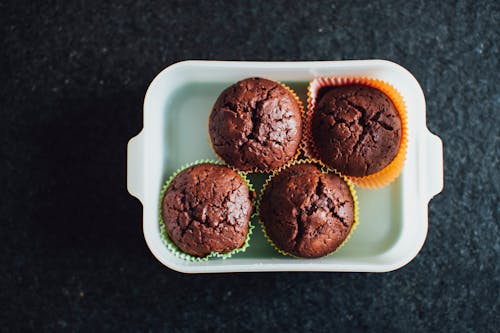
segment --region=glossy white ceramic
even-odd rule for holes
[[[127,183],[129,192],[143,204],[143,228],[146,241],[154,256],[165,265],[177,271],[192,273],[225,272],[287,271],[348,271],[381,272],[394,270],[406,264],[416,256],[425,241],[428,224],[428,201],[443,189],[443,151],[441,139],[427,130],[425,100],[421,87],[411,73],[397,64],[381,60],[362,60],[358,61],[271,62],[184,61],[170,66],[158,74],[147,91],[144,103],[144,129],[128,143]],[[280,255],[265,240],[258,224],[255,227],[248,251],[225,260],[215,259],[199,263],[190,262],[177,258],[165,247],[160,238],[158,223],[159,195],[162,184],[177,169],[187,163],[201,158],[216,158],[209,144],[207,125],[209,112],[215,100],[224,88],[241,79],[254,76],[259,76],[281,81],[292,87],[306,104],[306,86],[311,79],[321,76],[364,76],[381,79],[394,85],[402,95],[407,105],[409,125],[409,143],[406,163],[402,174],[396,181],[381,189],[373,190],[358,189],[360,208],[360,223],[347,244],[332,255],[318,259],[297,259]],[[252,178],[259,189],[264,176],[257,176]]]

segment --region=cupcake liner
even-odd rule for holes
[[[304,149],[306,156],[319,161],[322,166],[329,167],[321,160],[312,138],[312,115],[316,107],[318,94],[321,88],[354,84],[362,84],[379,90],[388,96],[395,106],[399,114],[401,121],[401,140],[398,152],[393,160],[383,169],[373,174],[361,177],[344,175],[355,184],[364,188],[380,188],[390,183],[399,176],[405,163],[408,138],[408,124],[406,106],[401,94],[391,85],[381,80],[364,77],[319,77],[310,82],[308,89],[308,109],[306,114],[305,127],[305,133],[303,139]]]
[[[301,259],[305,259],[304,258],[293,255],[279,248],[272,240],[267,233],[264,223],[260,216],[260,205],[265,191],[273,178],[285,169],[294,165],[301,164],[316,164],[320,166],[323,173],[334,173],[345,181],[350,191],[353,201],[353,208],[354,212],[353,223],[349,232],[345,239],[342,242],[335,250],[320,258],[323,258],[329,256],[336,252],[346,244],[350,238],[353,232],[357,227],[359,223],[359,206],[357,194],[353,183],[346,177],[336,170],[328,168],[317,160],[313,159],[302,159],[298,160],[293,160],[272,173],[266,180],[261,189],[256,205],[255,204],[257,217],[265,238],[272,247],[278,252],[283,255]]]
[[[251,170],[244,171],[237,168],[226,161],[218,154],[213,144],[209,134],[209,120],[207,120],[207,132],[210,145],[213,151],[218,158],[226,163],[227,166],[238,172],[243,174],[254,173],[271,173],[277,169],[263,169],[255,168]],[[302,125],[302,136],[304,135],[305,121],[306,120],[305,113],[305,109],[303,103],[295,92],[295,91],[285,84],[279,81],[275,80],[267,79],[274,82],[279,84],[294,96],[299,106],[300,111],[301,115]],[[297,148],[296,153],[290,160],[291,161],[297,159],[300,155],[300,154],[304,149],[303,144],[303,140],[301,139]]]
[[[237,253],[244,252],[250,245],[249,243],[254,227],[251,222],[251,219],[254,213],[250,217],[247,235],[245,241],[242,246],[227,253],[212,252],[204,257],[199,257],[188,254],[184,252],[172,241],[168,235],[162,213],[162,203],[165,193],[171,182],[179,173],[192,166],[205,163],[217,165],[224,165],[224,163],[217,160],[204,159],[194,161],[183,166],[175,171],[164,184],[160,192],[159,207],[159,221],[160,237],[165,246],[176,256],[182,259],[194,262],[198,262],[207,261],[211,258],[219,258],[226,259]],[[244,173],[238,172],[247,185],[251,193],[256,191]],[[252,201],[254,208],[256,204]]]

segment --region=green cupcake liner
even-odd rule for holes
[[[274,172],[267,178],[262,187],[257,201],[255,207],[255,213],[258,219],[258,222],[267,241],[276,251],[283,255],[299,259],[306,259],[308,258],[299,257],[280,249],[272,240],[267,233],[265,226],[260,216],[260,207],[262,198],[265,191],[272,180],[275,176],[285,169],[293,165],[310,163],[318,165],[323,173],[334,173],[343,179],[348,186],[353,199],[354,213],[354,221],[348,234],[339,246],[333,251],[320,258],[323,258],[329,256],[336,252],[346,244],[350,238],[353,232],[357,227],[359,223],[359,204],[357,194],[353,183],[346,177],[336,170],[328,168],[318,161],[314,159],[299,159],[297,160],[293,160],[288,163]]]
[[[226,165],[222,161],[206,159],[194,161],[183,166],[175,171],[164,184],[160,192],[159,207],[159,221],[160,237],[165,245],[176,257],[193,262],[202,262],[207,261],[211,258],[219,258],[226,259],[237,253],[244,252],[250,245],[249,243],[254,227],[251,222],[251,219],[255,213],[252,214],[250,218],[247,235],[244,243],[242,246],[227,253],[212,252],[204,257],[197,257],[183,252],[169,237],[162,214],[162,202],[166,191],[171,182],[179,173],[192,166],[205,163],[217,165]],[[237,172],[247,185],[250,192],[256,192],[253,186],[246,176],[246,175],[240,172]],[[251,203],[256,207],[255,206],[254,202]]]

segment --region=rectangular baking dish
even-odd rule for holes
[[[143,203],[143,228],[145,239],[154,256],[165,265],[177,271],[189,273],[274,271],[338,271],[381,272],[394,270],[403,266],[413,259],[422,247],[426,237],[428,224],[428,201],[443,189],[443,150],[440,138],[430,133],[426,126],[426,109],[424,95],[417,81],[406,69],[392,62],[380,60],[347,61],[281,62],[183,61],[170,66],[159,73],[149,86],[144,101],[144,129],[128,143],[127,179],[128,191]],[[165,247],[160,238],[158,219],[160,189],[168,177],[177,169],[187,163],[204,158],[216,158],[209,144],[207,124],[209,113],[214,102],[223,89],[241,79],[255,76],[264,77],[283,82],[292,87],[306,104],[306,88],[311,79],[321,76],[364,76],[381,79],[394,85],[402,95],[407,105],[409,128],[409,143],[405,167],[400,177],[390,185],[378,190],[358,189],[360,209],[360,223],[347,244],[332,255],[317,259],[299,259],[283,256],[275,251],[266,241],[258,224],[254,220],[255,229],[247,251],[225,260],[213,259],[206,262],[193,263],[177,258]],[[262,176],[257,182],[262,182]]]

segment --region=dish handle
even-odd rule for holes
[[[442,140],[437,136],[428,131],[426,138],[427,143],[426,147],[427,153],[426,165],[424,167],[425,174],[423,179],[425,180],[424,195],[427,202],[431,200],[432,198],[443,190],[443,145]]]
[[[143,134],[141,131],[138,135],[130,139],[127,146],[127,188],[129,193],[141,201],[143,189],[143,161],[143,151],[144,153],[143,144]]]

